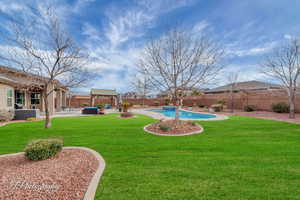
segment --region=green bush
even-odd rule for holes
[[[54,156],[59,152],[62,150],[63,145],[63,141],[62,139],[58,139],[54,138],[52,139],[39,139],[30,141],[25,148],[25,155],[28,159],[33,160],[43,160]]]
[[[226,104],[226,101],[224,100],[219,100],[217,103],[217,104],[224,105]]]
[[[105,108],[105,104],[99,104],[98,103],[97,108],[101,110]]]
[[[170,130],[170,127],[164,124],[160,124],[159,127],[160,130],[165,131],[165,132]]]
[[[159,101],[155,101],[154,104],[154,106],[159,106],[160,104],[160,102]]]
[[[272,106],[272,111],[278,113],[288,113],[289,111],[289,105],[287,103],[281,102],[279,103],[273,103]]]
[[[165,104],[166,106],[170,105],[171,102],[170,99],[165,99]]]
[[[194,121],[188,121],[188,123],[187,121],[188,125],[195,126],[198,124]]]
[[[213,104],[215,105],[211,105],[211,107],[214,111],[215,112],[221,112],[223,109],[223,104]]]
[[[244,106],[244,111],[249,112],[256,111],[257,110],[256,106],[252,105],[248,105]]]
[[[128,112],[129,108],[133,106],[133,105],[128,102],[124,102],[124,103],[120,105],[122,107],[123,111],[124,112]]]

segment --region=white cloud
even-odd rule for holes
[[[8,14],[12,14],[19,11],[24,10],[25,8],[22,4],[4,0],[5,1],[1,2],[0,7],[0,13],[2,12]]]
[[[192,31],[195,32],[201,32],[209,26],[209,23],[205,20],[200,21],[199,23],[195,24]]]
[[[273,42],[269,42],[257,47],[250,48],[246,49],[238,49],[232,48],[227,51],[227,54],[231,56],[236,56],[240,57],[247,56],[252,56],[264,54],[270,52],[278,43],[274,41]]]

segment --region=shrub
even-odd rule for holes
[[[159,106],[160,105],[159,101],[155,101],[154,104],[154,106]]]
[[[165,104],[166,106],[170,104],[171,100],[170,102],[170,99],[165,99]]]
[[[34,121],[39,120],[35,117],[29,117],[31,118],[27,118],[26,121]]]
[[[170,127],[169,126],[164,124],[160,124],[159,127],[159,129],[165,132],[170,130]]]
[[[105,108],[105,104],[98,104],[97,107],[98,109],[103,110]]]
[[[219,100],[217,103],[217,104],[224,105],[226,104],[226,101],[224,100]]]
[[[0,112],[0,121],[9,121],[13,119],[14,117],[14,112],[13,110],[9,110],[1,109]]]
[[[202,104],[198,104],[199,109],[200,108],[204,108],[206,106]]]
[[[62,139],[58,139],[54,138],[52,139],[39,139],[30,141],[25,148],[25,155],[28,159],[33,160],[43,160],[54,156],[59,152],[62,150],[63,145],[63,141]]]
[[[133,117],[134,116],[133,113],[127,112],[123,112],[123,114],[122,112],[120,116],[126,118]]]
[[[188,121],[188,123],[187,121],[188,125],[195,126],[197,125],[195,121]]]
[[[244,106],[244,111],[248,112],[252,112],[257,110],[256,106],[252,105],[248,105]]]
[[[213,112],[219,112],[223,110],[223,105],[221,104],[215,104],[210,107],[215,111]]]
[[[272,106],[272,111],[278,113],[288,113],[289,111],[289,105],[283,102],[279,102],[281,103],[273,103]]]
[[[119,106],[121,106],[121,108],[122,106],[123,112],[128,112],[128,110],[131,106],[132,108],[132,104],[128,103],[129,102],[125,102]]]

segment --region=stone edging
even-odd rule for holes
[[[97,188],[100,181],[100,179],[104,171],[105,167],[105,161],[101,155],[97,152],[96,151],[89,148],[83,147],[63,147],[63,149],[78,149],[86,151],[92,153],[96,158],[99,162],[99,164],[98,168],[92,178],[85,193],[83,200],[92,200],[94,199]],[[0,155],[0,157],[13,156],[17,155],[24,154],[24,152],[18,152],[20,153],[16,153]]]
[[[19,123],[28,122],[36,122],[44,120],[45,119],[39,119],[35,120],[31,120],[33,121],[27,120],[13,120],[6,122],[4,122],[0,123],[0,127],[3,127],[9,124]]]
[[[144,131],[151,134],[161,136],[186,136],[195,134],[199,134],[203,132],[204,131],[203,127],[198,124],[196,125],[202,130],[196,131],[194,131],[186,133],[173,135],[166,134],[162,134],[147,130],[148,127],[153,124],[153,123],[151,124],[147,124],[149,125],[144,126]]]

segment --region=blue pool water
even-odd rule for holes
[[[216,116],[211,114],[197,113],[186,111],[181,110],[179,111],[180,115],[180,118],[183,119],[205,119],[216,118]],[[162,114],[167,117],[175,117],[176,112],[174,111],[176,110],[169,110],[157,109],[153,109],[149,111],[156,112]]]

